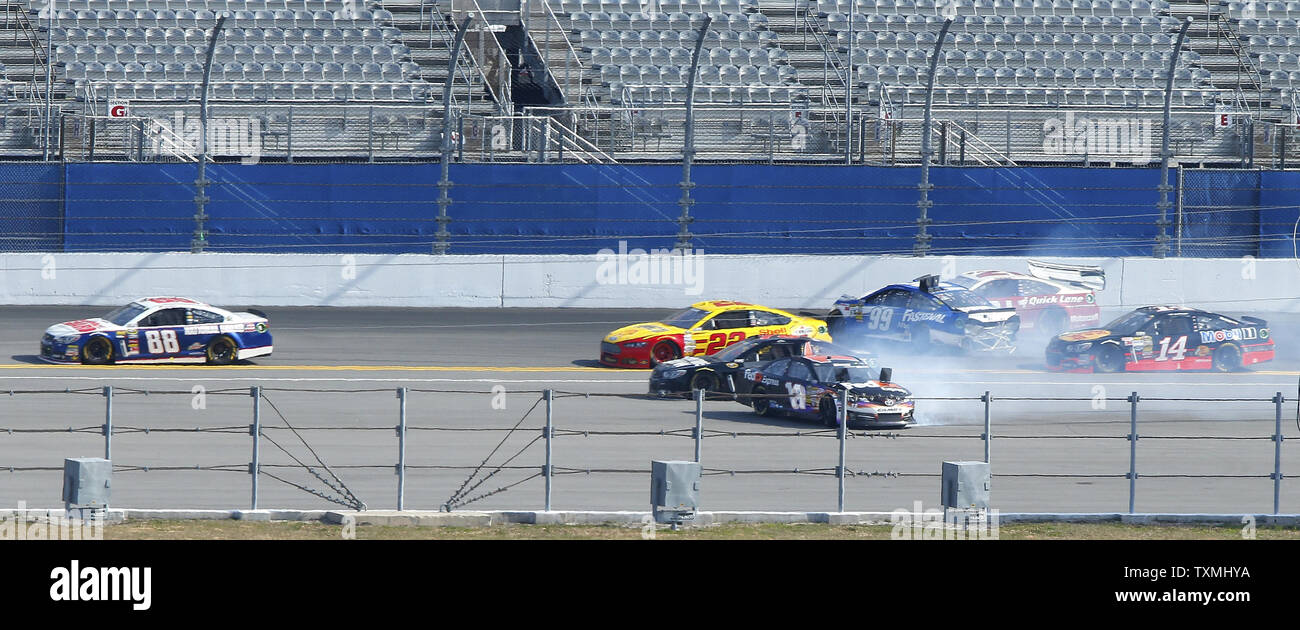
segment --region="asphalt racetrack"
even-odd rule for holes
[[[693,458],[694,403],[646,398],[647,371],[602,369],[595,362],[601,335],[621,325],[658,318],[668,310],[268,308],[275,355],[240,366],[52,366],[35,360],[39,336],[52,323],[102,314],[104,307],[0,307],[0,506],[61,507],[61,468],[64,457],[103,457],[104,385],[114,386],[113,506],[137,508],[249,508],[253,384],[263,386],[260,507],[324,509],[337,506],[301,488],[336,494],[300,462],[334,484],[318,457],[372,510],[396,507],[399,403],[394,388],[409,387],[406,508],[437,509],[455,495],[459,509],[542,509],[545,409],[540,390],[556,389],[553,510],[648,510],[649,461]],[[1263,513],[1272,511],[1275,408],[1268,398],[1283,393],[1282,473],[1300,476],[1296,397],[1300,368],[1300,315],[1245,312],[1268,320],[1277,344],[1278,360],[1241,373],[1053,374],[1042,368],[1042,344],[1023,343],[1014,356],[913,356],[885,348],[879,356],[915,394],[922,427],[852,438],[847,445],[849,470],[860,473],[847,480],[847,511],[876,511],[938,507],[941,461],[983,459],[981,393],[993,392],[992,505],[1003,511],[1112,512],[1128,510],[1129,392],[1139,392],[1137,512]],[[704,410],[702,509],[835,511],[837,442],[813,423],[757,416],[735,401],[709,401]],[[1300,479],[1282,481],[1281,512],[1300,512]],[[474,468],[486,461],[476,480],[465,484]]]

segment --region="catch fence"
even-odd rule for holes
[[[0,490],[7,499],[37,504],[58,499],[62,458],[104,455],[114,461],[115,507],[345,507],[351,509],[642,509],[651,459],[693,459],[703,464],[702,509],[821,511],[887,511],[938,498],[941,461],[982,460],[993,465],[993,507],[1035,512],[1136,511],[1246,513],[1297,512],[1300,493],[1283,483],[1285,469],[1294,469],[1300,454],[1283,450],[1283,397],[1169,398],[1156,396],[1024,397],[994,395],[915,398],[923,424],[903,431],[811,426],[799,421],[756,416],[739,403],[756,397],[710,394],[664,400],[645,395],[554,390],[488,391],[413,388],[293,389],[275,387],[157,390],[105,387],[0,391]],[[103,423],[66,424],[61,418],[103,415]],[[212,472],[248,475],[245,482]]]

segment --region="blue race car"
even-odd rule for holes
[[[257,312],[232,312],[186,298],[172,297],[154,297],[137,300],[100,318],[76,320],[53,325],[47,329],[40,342],[40,358],[48,362],[99,365],[115,363],[204,363],[223,365],[250,358],[270,355],[273,350],[268,318]]]
[[[922,277],[911,283],[891,285],[860,298],[845,295],[837,300],[826,319],[833,338],[837,343],[852,345],[857,342],[886,340],[910,343],[918,352],[925,352],[935,346],[946,346],[966,351],[1014,351],[1020,320],[1014,308],[999,308],[975,293],[956,284],[939,281],[938,276],[931,275]]]

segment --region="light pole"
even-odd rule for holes
[[[1184,39],[1193,18],[1188,16],[1180,29],[1170,60],[1166,82],[1163,116],[1161,160],[1161,182],[1159,187],[1160,199],[1158,206],[1160,217],[1157,225],[1159,230],[1154,251],[1154,258],[1165,258],[1169,250],[1167,229],[1170,224],[1167,214],[1170,207],[1169,194],[1173,188],[1169,185],[1169,167],[1172,156],[1170,148],[1171,110],[1174,75]]]
[[[43,151],[43,161],[49,161],[51,152],[52,136],[52,73],[54,61],[53,27],[55,11],[54,0],[47,0],[46,8],[47,18],[47,38],[45,111],[42,139]]]
[[[852,95],[853,95],[854,40],[854,23],[856,0],[850,0],[850,9],[848,19],[848,61],[846,69],[846,124],[845,165],[851,165],[852,161],[853,129],[852,117],[853,113]]]
[[[205,222],[208,217],[206,213],[206,204],[209,200],[206,194],[207,181],[206,176],[208,125],[207,109],[211,68],[215,46],[228,15],[226,12],[222,12],[215,25],[207,47],[200,97],[200,131],[198,173],[196,181],[196,195],[194,200],[196,205],[195,220],[196,224],[191,246],[191,253],[202,253],[208,245]]]
[[[931,236],[927,232],[927,227],[932,222],[928,215],[928,210],[933,204],[928,198],[928,193],[932,186],[929,180],[930,161],[932,152],[931,143],[932,109],[934,85],[938,59],[950,27],[953,22],[952,18],[947,18],[942,27],[930,61],[925,104],[921,148],[921,180],[918,187],[920,195],[918,202],[919,215],[917,220],[918,230],[914,247],[914,256],[925,257],[929,253]]]
[[[684,251],[691,248],[691,234],[687,226],[694,220],[690,216],[690,209],[694,202],[691,198],[691,191],[694,185],[691,179],[691,167],[695,151],[694,142],[694,128],[693,111],[694,89],[701,49],[712,20],[711,15],[706,15],[695,44],[687,87],[685,106],[685,133],[683,151],[683,169],[682,180],[679,185],[683,195],[678,202],[681,209],[681,214],[678,219],[679,231],[676,248]]]
[[[458,65],[459,54],[467,31],[474,17],[470,15],[464,18],[456,35],[450,57],[448,73],[444,86],[443,99],[443,119],[440,157],[441,177],[438,183],[439,190],[438,207],[439,212],[437,218],[438,230],[433,250],[433,254],[444,254],[448,251],[450,234],[446,228],[451,220],[447,214],[447,209],[451,202],[448,192],[452,183],[449,178],[449,168],[451,147],[450,136],[450,112],[452,85]]]

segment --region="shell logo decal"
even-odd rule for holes
[[[1076,332],[1063,334],[1058,337],[1062,340],[1068,342],[1089,341],[1105,337],[1111,335],[1109,330],[1093,330]]]

